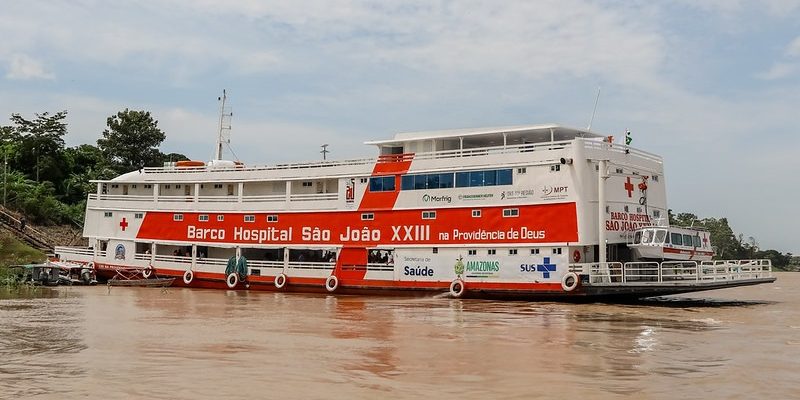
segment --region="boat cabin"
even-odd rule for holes
[[[632,250],[634,258],[638,260],[695,260],[702,261],[711,259],[714,253],[711,245],[709,232],[703,229],[680,227],[667,227],[651,226],[637,229],[632,236],[632,242],[627,245]]]

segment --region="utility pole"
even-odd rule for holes
[[[330,151],[326,148],[330,145],[328,144],[325,144],[321,145],[322,150],[320,152],[323,156],[323,160],[326,160],[326,156]]]

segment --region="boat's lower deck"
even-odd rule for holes
[[[531,300],[560,300],[575,301],[622,300],[702,291],[774,282],[769,262],[759,261],[716,262],[712,265],[670,262],[660,263],[609,263],[602,268],[597,264],[575,264],[568,273],[563,275],[560,283],[546,282],[496,282],[458,277],[450,281],[415,281],[362,279],[351,271],[333,270],[330,275],[323,277],[293,276],[282,272],[270,275],[264,275],[195,271],[190,268],[184,269],[148,267],[144,268],[98,263],[93,264],[99,278],[111,279],[119,276],[154,278],[174,278],[172,286],[194,288],[319,293],[351,295],[401,295],[405,296],[448,295],[452,297]]]

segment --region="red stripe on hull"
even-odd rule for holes
[[[274,286],[274,276],[247,276],[247,282],[241,282],[233,289],[227,286],[224,273],[195,272],[193,280],[189,285],[184,283],[183,278],[185,271],[169,269],[155,269],[155,277],[172,277],[176,278],[172,286],[178,287],[234,290],[249,290],[282,292],[329,293],[325,288],[326,278],[288,277],[286,286],[280,290]],[[432,281],[402,281],[384,280],[346,279],[340,276],[339,285],[335,293],[340,294],[355,294],[410,295],[443,293],[449,291],[450,282]],[[582,294],[580,290],[565,293],[559,283],[524,283],[502,282],[475,282],[465,281],[465,286],[468,292],[474,294],[482,292],[493,292],[516,296],[535,296],[539,295],[578,296]],[[109,272],[114,271],[115,266],[96,266],[97,276],[107,276]]]

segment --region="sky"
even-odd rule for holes
[[[0,125],[14,112],[32,118],[35,113],[68,110],[66,145],[95,144],[106,126],[106,118],[125,108],[150,111],[167,135],[161,151],[183,153],[194,159],[211,159],[218,125],[218,98],[226,88],[232,110],[232,146],[235,156],[251,165],[319,159],[320,144],[329,144],[330,158],[364,157],[376,154],[363,141],[388,138],[397,132],[550,123],[586,128],[599,87],[601,95],[592,130],[620,137],[629,128],[636,147],[664,156],[669,208],[708,217],[727,217],[735,232],[754,237],[760,247],[800,253],[800,131],[800,0],[614,1],[560,0],[449,1],[247,0],[72,1],[0,0]]]

